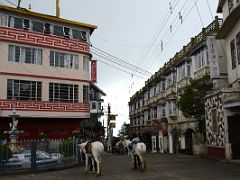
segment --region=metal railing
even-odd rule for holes
[[[35,140],[29,140],[19,141],[16,145],[19,150],[17,153],[13,153],[10,148],[12,144],[4,142],[0,143],[0,173],[22,171],[59,168],[76,165],[81,163],[82,165],[83,159],[80,155],[78,144],[82,141],[79,139],[65,139],[61,140],[53,139],[37,139]]]

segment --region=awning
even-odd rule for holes
[[[240,101],[236,102],[233,102],[225,104],[224,105],[223,107],[226,109],[234,109],[239,108],[240,110]]]

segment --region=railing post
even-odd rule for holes
[[[36,170],[37,169],[36,158],[36,151],[37,147],[36,142],[31,142],[31,168],[32,170]]]

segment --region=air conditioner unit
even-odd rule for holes
[[[23,29],[28,30],[30,29],[30,20],[27,19],[23,19]]]
[[[50,24],[49,23],[45,23],[44,30],[45,35],[46,34],[50,34]]]
[[[64,38],[65,37],[69,38],[70,36],[70,28],[66,27],[64,27],[64,32],[63,30],[64,34]]]
[[[87,33],[85,31],[81,31],[81,36],[82,40],[87,41]]]

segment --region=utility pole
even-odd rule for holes
[[[20,7],[21,0],[18,0],[18,3],[17,8],[21,8]]]
[[[111,130],[109,126],[110,124],[110,120],[111,108],[109,102],[108,104],[108,109],[107,124],[107,150],[110,151],[111,151],[111,140],[110,136],[111,132],[110,133]]]

